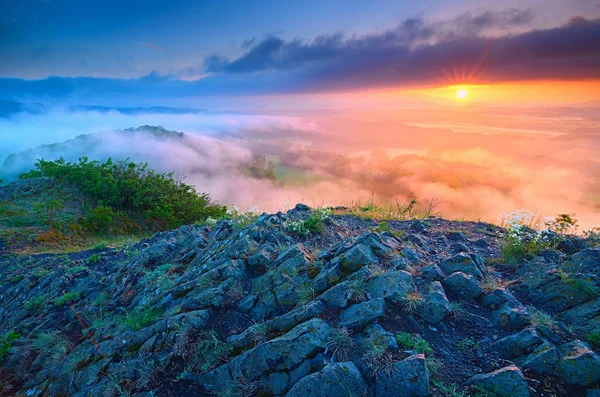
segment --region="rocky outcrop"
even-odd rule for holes
[[[312,210],[300,206],[286,214],[262,214],[253,222],[221,221],[212,226],[187,226],[120,249],[104,248],[62,255],[0,256],[0,345],[6,352],[0,371],[0,396],[116,395],[153,396],[183,395],[274,396],[437,396],[452,388],[474,394],[481,388],[502,396],[565,395],[567,389],[583,395],[600,387],[600,358],[585,338],[598,327],[598,248],[577,248],[579,243],[557,250],[546,250],[517,268],[500,263],[503,230],[483,223],[451,222],[436,218],[414,221],[388,221],[388,231],[378,233],[377,222],[346,215],[329,217],[321,234],[302,237],[290,232],[285,224],[307,218]]]

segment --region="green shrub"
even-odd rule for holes
[[[161,230],[174,228],[212,217],[217,218],[225,214],[225,208],[212,202],[207,194],[198,194],[192,186],[173,180],[173,173],[157,173],[149,169],[147,163],[138,164],[124,161],[114,162],[110,159],[105,162],[89,161],[87,157],[81,157],[77,163],[66,162],[63,158],[53,161],[39,160],[36,164],[36,169],[26,174],[21,175],[21,178],[37,177],[41,176],[54,178],[59,181],[75,186],[98,202],[99,207],[92,214],[92,224],[105,224],[114,220],[114,212],[125,211],[143,219],[149,228]]]
[[[89,264],[98,263],[102,258],[103,257],[99,254],[94,254],[89,257],[88,256],[87,263]]]
[[[544,246],[540,242],[539,240],[534,238],[528,241],[518,237],[510,236],[509,237],[502,247],[502,251],[504,263],[515,266],[520,264],[525,260],[539,253]]]
[[[313,210],[310,216],[303,221],[292,221],[288,222],[286,226],[287,230],[293,233],[297,234],[301,236],[306,236],[312,234],[321,234],[323,231],[323,222],[333,213],[328,209],[322,208]]]
[[[229,356],[233,349],[233,346],[221,340],[214,331],[202,331],[199,335],[195,350],[194,355],[186,367],[185,372],[191,372],[195,370],[201,372],[205,372],[217,366],[219,362]]]
[[[40,310],[45,306],[46,296],[40,296],[36,298],[32,298],[26,302],[25,302],[24,306],[26,310],[31,311],[36,311]]]
[[[591,332],[590,332],[587,339],[591,345],[598,349],[600,348],[600,331],[593,331]]]
[[[0,338],[0,363],[2,363],[7,356],[9,352],[13,345],[13,342],[21,336],[13,330],[12,330]]]
[[[396,335],[396,340],[401,348],[415,350],[420,353],[427,355],[431,354],[432,350],[427,341],[424,340],[420,335],[414,336],[406,332],[398,332]]]
[[[54,304],[57,306],[64,306],[71,303],[71,302],[75,302],[81,299],[81,292],[75,291],[71,291],[67,293],[65,293],[56,299],[55,298]]]
[[[156,308],[144,307],[146,308],[135,308],[134,310],[127,313],[124,318],[124,324],[129,328],[135,330],[139,330],[153,324],[162,314],[162,309]]]

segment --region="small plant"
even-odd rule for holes
[[[378,346],[374,346],[372,350],[364,356],[366,366],[371,372],[374,377],[377,377],[383,374],[389,377],[393,374],[394,369],[394,365],[396,361],[392,353],[386,349],[382,347]]]
[[[350,355],[355,348],[355,345],[350,332],[345,328],[341,328],[337,329],[334,329],[331,335],[327,340],[327,345],[326,343],[327,350],[331,352],[332,356],[339,362],[347,361]]]
[[[312,285],[311,285],[307,283],[300,286],[299,286],[297,291],[298,295],[298,305],[302,305],[306,304],[310,302],[314,299],[315,295],[315,291]]]
[[[438,389],[444,396],[449,397],[469,397],[466,391],[460,389],[459,385],[452,383],[454,384],[447,385],[437,379],[433,378],[431,382],[434,388]]]
[[[228,383],[223,389],[219,390],[216,394],[217,397],[248,397],[257,395],[257,393],[265,387],[261,382],[257,381],[251,382],[244,378],[240,378],[236,380]]]
[[[589,333],[587,338],[589,343],[596,348],[600,348],[600,331],[593,331]]]
[[[125,325],[129,328],[135,330],[139,330],[144,328],[154,323],[162,314],[162,310],[158,308],[143,307],[145,308],[136,308],[126,314],[123,320]]]
[[[215,332],[211,330],[212,331],[204,331],[200,333],[193,358],[191,360],[186,367],[186,371],[191,372],[196,369],[202,373],[214,368],[219,362],[227,357],[233,349],[233,346],[220,340]]]
[[[600,246],[600,227],[596,227],[589,230],[583,232],[583,235],[587,242],[590,247],[596,247]]]
[[[75,266],[73,267],[67,268],[65,271],[65,275],[71,275],[80,273],[88,270],[89,269],[85,266]]]
[[[38,334],[32,342],[32,346],[42,354],[48,356],[54,361],[58,361],[66,355],[70,348],[70,344],[65,335],[58,331],[53,331],[49,332],[45,332]]]
[[[303,221],[289,221],[286,225],[286,229],[290,232],[294,233],[301,236],[307,236],[311,234],[321,234],[323,231],[323,222],[332,214],[331,210],[323,208],[313,210],[310,216]]]
[[[458,344],[458,348],[463,351],[472,350],[476,350],[480,347],[480,342],[468,337],[466,338],[465,338]]]
[[[423,299],[419,291],[415,290],[415,291],[408,292],[402,300],[405,310],[412,313],[419,309],[423,303]]]
[[[35,312],[39,311],[43,311],[44,306],[45,308],[46,296],[43,296],[43,295],[36,298],[32,298],[29,300],[25,302],[24,306],[26,310]]]
[[[549,314],[534,308],[530,307],[528,311],[530,319],[530,323],[535,326],[539,325],[546,326],[552,328],[556,326],[554,318]]]
[[[423,339],[420,335],[414,336],[406,332],[398,332],[396,335],[396,341],[402,348],[411,350],[415,350],[419,353],[427,355],[431,354],[432,350],[428,342]]]
[[[545,223],[548,229],[552,231],[560,234],[575,233],[576,229],[578,228],[576,216],[575,214],[560,214],[553,218],[546,218]]]
[[[103,257],[99,254],[93,254],[87,259],[87,263],[90,264],[98,263],[102,258]]]
[[[269,330],[266,324],[262,323],[263,324],[257,324],[250,328],[249,338],[252,344],[256,345],[265,341]]]
[[[366,289],[365,284],[363,279],[355,279],[348,282],[347,287],[348,295],[348,299],[353,302],[362,302],[366,301],[368,297],[368,293]]]
[[[77,291],[71,291],[67,293],[65,293],[59,297],[54,301],[55,306],[64,306],[73,302],[79,301],[81,298],[81,292]]]
[[[258,219],[259,211],[258,207],[254,207],[245,212],[240,211],[237,206],[233,206],[232,208],[228,209],[226,213],[223,218],[230,220],[235,228],[239,230],[252,224]],[[212,218],[207,218],[206,223],[208,226],[212,226],[216,225],[216,220]]]
[[[2,363],[7,356],[13,345],[13,342],[17,340],[21,336],[13,330],[4,335],[0,337],[0,363]]]
[[[495,277],[488,275],[487,275],[482,282],[482,288],[488,293],[495,291],[498,287],[498,281]]]
[[[391,229],[387,221],[381,221],[383,222],[379,222],[377,227],[375,229],[376,232],[379,233],[387,232],[391,232]]]

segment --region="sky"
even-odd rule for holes
[[[60,101],[71,100],[96,104],[111,101],[117,96],[122,103],[162,103],[179,99],[207,96],[299,95],[347,92],[398,92],[461,85],[471,86],[520,82],[550,83],[560,81],[600,81],[600,0],[438,0],[418,1],[378,0],[281,1],[273,0],[217,1],[190,0],[172,1],[0,0],[0,89],[3,99]],[[594,84],[580,91],[577,100],[594,100]]]
[[[421,206],[428,199],[436,198],[443,216],[496,221],[499,215],[526,207],[542,217],[575,212],[585,228],[600,225],[600,51],[600,0],[171,0],[0,0],[0,179],[11,180],[34,166],[38,158],[89,156],[97,160],[135,158],[163,171],[173,171],[223,204],[274,211],[302,202],[337,205],[373,199],[390,204],[416,198]],[[140,133],[130,137],[125,129],[148,125],[185,133],[185,140],[169,141]],[[247,174],[255,155],[264,156],[274,163],[277,182]],[[81,134],[93,134],[94,147],[82,144]],[[37,145],[61,144],[33,150]]]

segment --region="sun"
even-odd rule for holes
[[[456,93],[456,98],[459,99],[465,99],[467,96],[467,90],[463,89],[459,89]]]

